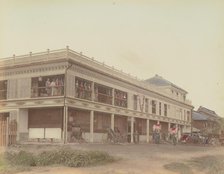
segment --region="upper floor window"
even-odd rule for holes
[[[159,102],[159,115],[161,115],[161,102]]]
[[[7,81],[5,80],[1,81],[0,82],[0,100],[3,100],[7,98]]]
[[[115,90],[114,93],[114,102],[115,106],[125,107],[126,109],[127,105],[127,93],[119,90]]]
[[[133,105],[134,110],[137,110],[137,101],[138,95],[134,95],[134,103],[133,101],[134,107]]]
[[[92,94],[92,87],[91,82],[84,79],[78,78],[76,78],[75,83],[75,96],[78,98],[89,100],[91,100]]]
[[[186,95],[184,93],[183,98],[184,102],[186,99]]]
[[[164,116],[167,116],[167,104],[164,104]]]
[[[112,104],[112,88],[102,85],[98,84],[95,84],[94,88],[95,100],[95,101],[108,104]]]
[[[190,111],[187,111],[187,121],[190,122],[191,121],[190,118]]]
[[[155,114],[156,114],[156,101],[154,100],[152,100],[152,113]]]
[[[183,112],[181,108],[180,111],[180,119],[183,120]]]
[[[149,106],[147,105],[149,105],[148,101],[149,101],[146,97],[145,99],[145,112],[148,113],[148,110]]]
[[[54,75],[52,76],[36,77],[32,78],[31,89],[31,96],[34,97],[44,97],[55,96],[59,96],[64,95],[64,75]]]

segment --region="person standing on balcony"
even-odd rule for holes
[[[47,94],[47,96],[50,96],[51,92],[51,86],[50,88],[51,83],[49,77],[45,83],[45,85],[46,89],[45,87]]]
[[[50,85],[51,89],[51,94],[52,96],[56,95],[56,90],[57,92],[56,87],[56,83],[54,78]]]

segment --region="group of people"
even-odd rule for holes
[[[154,124],[153,127],[153,139],[154,143],[158,144],[160,143],[161,135],[161,128],[162,128],[160,123],[158,120],[157,124]],[[168,137],[174,145],[176,145],[178,137],[177,138],[178,131],[178,127],[174,125],[170,128],[169,133],[169,137]]]
[[[48,77],[45,83],[45,89],[48,96],[58,96],[63,94],[64,84],[63,79],[61,78],[52,79],[52,81],[50,81],[50,77],[49,79]]]
[[[127,107],[127,94],[123,92],[119,91],[115,91],[115,104],[116,106]]]
[[[94,88],[94,99],[95,101],[109,104],[112,104],[112,90],[109,88],[105,88],[101,86],[96,85]]]
[[[88,99],[90,100],[91,99],[91,95],[92,91],[91,88],[91,84],[87,82],[85,82],[81,80],[76,80],[75,86],[76,88],[75,87],[76,91],[76,96],[77,98]]]

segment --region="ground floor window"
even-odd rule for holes
[[[126,135],[127,134],[128,124],[128,117],[124,116],[121,116],[115,115],[114,120],[114,129],[118,131],[123,135]]]
[[[28,128],[62,128],[63,122],[63,108],[42,108],[40,109],[29,109],[28,116],[29,114],[28,121]]]
[[[47,139],[49,138],[54,139],[60,139],[62,138],[63,120],[63,108],[42,108],[40,109],[29,109],[28,112],[28,120],[29,138],[32,139],[37,139],[35,138],[42,139],[40,138]]]
[[[111,127],[111,118],[110,114],[103,113],[97,112],[95,112],[94,115],[94,133],[103,133],[107,132],[107,129]]]
[[[146,135],[146,124],[147,120],[145,119],[136,118],[135,121],[135,132],[139,134],[140,135]]]
[[[68,131],[72,131],[72,128],[77,127],[79,127],[84,132],[90,132],[90,111],[71,109],[69,109],[68,114]]]

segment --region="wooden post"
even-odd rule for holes
[[[6,146],[10,145],[9,144],[9,117],[7,117],[6,126]]]
[[[114,132],[114,114],[111,114],[111,128]]]
[[[149,119],[147,119],[147,124],[146,131],[147,135],[146,140],[147,144],[149,141]]]
[[[131,117],[131,143],[135,142],[134,141],[134,117]]]
[[[93,136],[94,130],[94,112],[92,109],[90,112],[90,141],[92,144],[94,140]]]
[[[95,95],[94,86],[94,82],[92,82],[91,85],[91,100],[94,101],[95,99]]]
[[[114,87],[112,90],[112,105],[114,105],[115,96],[114,95]]]
[[[68,118],[68,114],[67,110],[68,112],[68,108],[65,104],[64,109],[64,114],[63,121],[64,125],[63,123],[63,130],[64,128],[63,132],[63,136],[64,144],[67,143],[67,130]]]

